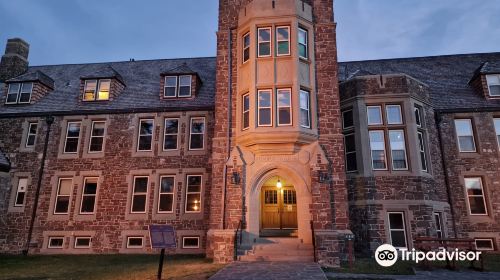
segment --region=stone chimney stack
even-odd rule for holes
[[[28,64],[29,44],[23,40],[19,38],[13,38],[7,40],[6,48],[5,49],[5,53],[2,57],[0,63],[0,82],[3,82],[7,80],[20,75],[26,72],[28,68]]]

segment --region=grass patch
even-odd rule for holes
[[[69,280],[73,279],[132,280],[156,279],[158,266],[159,254],[154,255],[58,255],[12,256],[4,255],[0,256],[0,280],[21,279],[65,279]],[[202,256],[166,256],[164,265],[162,279],[206,279],[217,272],[223,265],[214,264]]]
[[[376,263],[375,259],[367,258],[357,258],[354,263],[353,269],[351,270],[348,263],[342,263],[340,268],[324,268],[324,272],[348,273],[361,274],[375,274],[398,275],[414,275],[414,272],[412,268],[413,263],[400,261],[396,262],[393,266],[389,267],[382,267]]]

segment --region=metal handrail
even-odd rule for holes
[[[239,245],[241,245],[242,241],[242,230],[243,224],[241,219],[238,224],[238,226],[235,232],[234,241],[234,258],[235,262],[237,260],[238,250]],[[239,233],[239,237],[238,235]]]

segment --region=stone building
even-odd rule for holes
[[[29,45],[21,39],[9,39],[0,66],[0,251],[8,253],[62,254],[113,253],[151,253],[148,229],[149,224],[172,224],[178,233],[176,253],[187,254],[204,253],[216,262],[227,263],[237,257],[242,260],[315,260],[325,266],[335,266],[346,257],[346,238],[353,234],[356,252],[369,255],[383,242],[410,249],[416,236],[475,238],[479,250],[497,250],[500,245],[499,171],[500,100],[500,53],[494,53],[346,62],[337,62],[333,1],[311,0],[220,0],[216,57],[60,65],[28,66]]]

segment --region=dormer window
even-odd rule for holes
[[[30,103],[33,86],[33,82],[29,82],[25,83],[15,83],[9,84],[8,92],[7,95],[6,104],[25,104]]]
[[[165,76],[164,97],[168,98],[183,97],[191,97],[192,75],[183,75],[181,76]]]
[[[99,80],[86,80],[85,82],[84,89],[84,93],[83,100],[86,101],[92,101],[109,100],[109,96],[111,80],[109,79],[103,79]]]
[[[497,75],[486,75],[487,85],[488,85],[489,95],[493,97],[500,97],[500,74],[495,74]]]

